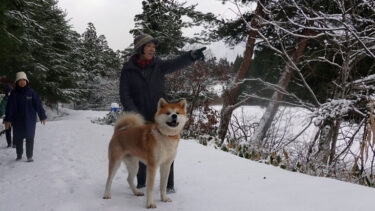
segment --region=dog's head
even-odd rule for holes
[[[183,99],[176,103],[168,103],[165,99],[161,98],[158,103],[158,106],[157,111],[155,115],[155,121],[157,124],[160,130],[166,135],[176,135],[180,133],[184,126],[187,120],[186,112],[186,108],[187,104],[185,99]]]

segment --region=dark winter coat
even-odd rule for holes
[[[121,74],[120,83],[120,96],[121,102],[125,111],[134,111],[139,113],[144,116],[145,120],[153,121],[157,108],[158,101],[161,97],[165,97],[165,75],[181,69],[193,63],[193,60],[188,52],[174,59],[168,60],[163,60],[155,56],[151,63],[144,68],[139,67],[133,57],[129,59],[129,61],[124,64]]]
[[[7,122],[11,122],[13,129],[13,134],[14,138],[20,139],[27,138],[34,138],[35,134],[36,122],[36,116],[37,112],[40,120],[44,120],[47,118],[41,102],[39,97],[36,92],[27,85],[22,88],[17,85],[13,92],[10,94],[6,110],[6,116],[4,120]]]

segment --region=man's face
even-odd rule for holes
[[[149,42],[151,43],[146,44],[143,50],[144,53],[141,55],[141,59],[144,60],[151,60],[155,54],[155,43],[153,42]]]
[[[25,79],[19,79],[21,80],[17,80],[19,81],[17,82],[20,87],[22,88],[26,86],[27,82]]]

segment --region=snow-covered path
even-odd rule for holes
[[[102,196],[107,175],[107,146],[113,130],[111,126],[107,126],[92,124],[90,120],[99,116],[103,116],[105,112],[83,111],[67,111],[71,114],[56,121],[48,121],[45,126],[38,124],[36,134],[34,150],[34,163],[15,161],[16,154],[14,149],[7,149],[4,136],[0,137],[0,211],[55,210],[60,211],[85,210],[145,210],[145,197],[137,197],[133,196],[126,181],[126,171],[124,167],[120,168],[113,183],[112,200],[103,200]],[[285,171],[281,169],[240,158],[227,153],[200,145],[193,140],[182,140],[179,149],[175,163],[175,185],[178,193],[168,195],[174,202],[166,203],[160,201],[158,180],[156,184],[154,196],[158,210],[215,211],[281,210],[290,211],[323,210],[336,211],[355,210],[368,211],[373,210],[373,202],[375,195],[375,189],[324,178],[313,177],[296,173]]]

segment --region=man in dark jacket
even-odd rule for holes
[[[134,43],[134,49],[136,53],[124,64],[121,74],[120,83],[120,96],[121,102],[125,111],[132,111],[140,113],[144,117],[146,121],[150,122],[154,121],[154,116],[157,109],[157,102],[161,97],[165,98],[165,75],[182,69],[197,60],[204,60],[203,48],[187,52],[172,60],[163,60],[155,56],[155,48],[158,43],[158,41],[148,34],[143,34],[135,38]],[[145,186],[146,174],[146,167],[143,163],[139,163],[139,170],[137,176],[137,188],[141,188]],[[173,164],[172,162],[167,188],[167,192],[174,192]]]
[[[14,90],[10,95],[8,101],[6,112],[5,121],[6,129],[13,125],[13,140],[16,145],[17,159],[15,160],[21,160],[23,152],[23,140],[26,139],[26,154],[28,163],[33,161],[33,152],[34,140],[36,125],[36,115],[37,113],[42,124],[45,124],[46,116],[45,112],[43,108],[39,97],[35,91],[29,87],[29,80],[24,72],[18,72],[16,75],[16,86]]]
[[[5,95],[2,100],[0,104],[0,116],[4,118],[5,118],[5,113],[8,100],[9,95],[12,90],[11,86],[7,85],[6,84],[5,91]],[[5,132],[6,135],[7,145],[8,148],[12,146],[11,128],[10,126]],[[13,146],[15,147],[14,143]],[[4,122],[5,124],[5,119]]]

